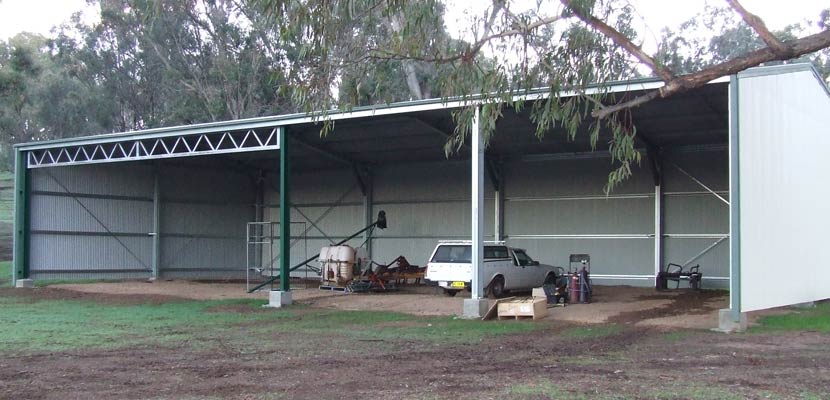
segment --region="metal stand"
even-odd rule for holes
[[[262,284],[268,278],[279,275],[279,222],[247,222],[246,233],[246,291],[250,292],[252,285]],[[302,236],[296,238],[291,243],[291,247],[302,241],[303,250],[302,257],[306,259],[308,255],[306,226],[306,222],[291,222],[292,225],[297,225],[303,229],[294,232],[302,232]],[[270,290],[274,289],[272,280]],[[308,270],[306,270],[306,280],[308,277]]]

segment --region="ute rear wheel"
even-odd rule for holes
[[[504,278],[500,276],[496,276],[492,281],[489,286],[489,293],[490,297],[495,298],[499,298],[503,297],[505,293],[504,284]]]
[[[456,290],[444,289],[443,294],[449,297],[455,297],[456,295],[460,290]]]

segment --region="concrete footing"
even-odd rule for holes
[[[486,313],[489,307],[489,303],[487,299],[465,299],[463,305],[463,312],[462,317],[466,319],[481,319]]]
[[[293,304],[292,303],[292,292],[288,291],[281,291],[273,290],[269,292],[269,303],[263,307],[279,308]]]
[[[717,331],[728,333],[744,332],[747,328],[748,322],[746,313],[740,313],[740,321],[735,321],[731,309],[721,309],[719,312],[719,323]]]
[[[19,279],[15,281],[15,287],[18,288],[33,288],[34,286],[34,281],[31,279]]]

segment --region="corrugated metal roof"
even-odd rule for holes
[[[322,119],[331,121],[400,114],[420,111],[457,108],[476,103],[481,96],[475,95],[465,99],[452,98],[448,99],[429,99],[363,107],[359,107],[346,111],[335,110],[262,117],[170,127],[157,128],[137,131],[95,135],[19,144],[14,146],[24,150],[32,150],[84,144],[107,143],[129,139],[146,139],[233,130],[240,130],[314,123]],[[654,89],[661,87],[665,84],[657,78],[648,78],[615,82],[604,85],[595,85],[589,88],[586,93],[603,90],[615,93]],[[534,89],[513,98],[517,99],[534,100],[548,98],[548,89]],[[561,97],[572,96],[576,93],[562,92]]]

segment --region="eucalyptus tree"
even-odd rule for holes
[[[755,32],[752,27],[727,7],[718,7],[707,5],[703,11],[674,29],[664,29],[658,51],[658,60],[675,73],[689,73],[727,61],[763,48],[766,44]],[[775,36],[784,40],[794,40],[804,35],[811,29],[826,29],[830,26],[827,21],[830,16],[830,9],[822,11],[817,22],[807,19],[786,26],[782,29],[772,32]],[[830,82],[830,47],[818,51],[788,60],[775,60],[764,64],[769,65],[797,62],[809,62],[813,64],[826,81]],[[718,32],[715,36],[707,32]]]
[[[76,77],[51,55],[51,42],[42,36],[34,34],[20,34],[5,42],[0,42],[0,143],[3,147],[2,157],[6,165],[10,165],[9,157],[11,144],[27,141],[59,138],[74,134],[91,133],[100,132],[105,124],[106,118],[95,112],[99,99],[95,93],[95,89]]]
[[[244,118],[282,111],[288,107],[270,87],[280,83],[282,61],[266,45],[255,24],[250,21],[237,4],[229,0],[101,0],[101,23],[89,30],[95,43],[88,43],[86,47],[99,50],[96,55],[99,61],[111,59],[112,69],[102,68],[102,72],[118,70],[123,66],[137,70],[138,75],[128,77],[134,84],[143,85],[146,93],[156,95],[148,125],[164,125]]]
[[[50,37],[22,34],[0,45],[0,143],[4,156],[10,154],[9,144],[66,137],[277,114],[296,110],[276,87],[283,86],[284,78],[290,68],[292,53],[284,50],[280,39],[259,15],[251,13],[245,3],[228,0],[89,0],[100,8],[100,20],[87,24],[77,15],[69,22],[54,29]]]
[[[446,148],[449,153],[460,148],[469,132],[473,105],[480,106],[483,131],[486,140],[494,133],[495,123],[506,106],[520,108],[528,106],[515,97],[540,84],[548,91],[549,99],[529,104],[537,135],[543,135],[555,127],[563,127],[570,139],[579,133],[585,117],[590,116],[589,134],[595,147],[601,130],[611,131],[612,138],[608,144],[616,168],[609,174],[607,191],[630,176],[632,164],[639,162],[641,157],[635,146],[636,128],[626,116],[630,109],[659,98],[664,98],[701,87],[711,80],[771,61],[794,59],[830,46],[830,32],[825,14],[820,32],[790,39],[774,35],[760,18],[746,9],[736,0],[725,0],[729,10],[745,22],[762,44],[759,48],[704,65],[690,65],[682,71],[672,70],[665,54],[651,54],[641,47],[642,40],[631,24],[636,11],[626,0],[539,0],[530,10],[519,10],[520,0],[494,0],[481,9],[470,22],[472,37],[465,41],[433,36],[434,23],[444,4],[438,0],[411,2],[403,0],[251,0],[272,22],[284,40],[293,43],[299,57],[288,81],[293,101],[304,111],[325,110],[333,106],[346,109],[361,102],[359,96],[337,96],[332,89],[350,69],[357,65],[368,71],[382,71],[392,62],[419,62],[447,68],[437,95],[445,99],[452,97],[462,100],[467,106],[454,113],[457,127]],[[632,98],[619,98],[609,95],[605,83],[623,77],[635,76],[640,73],[654,76],[665,82],[662,87]],[[383,35],[362,35],[359,26],[398,26]],[[573,96],[561,96],[566,92],[577,94]]]

